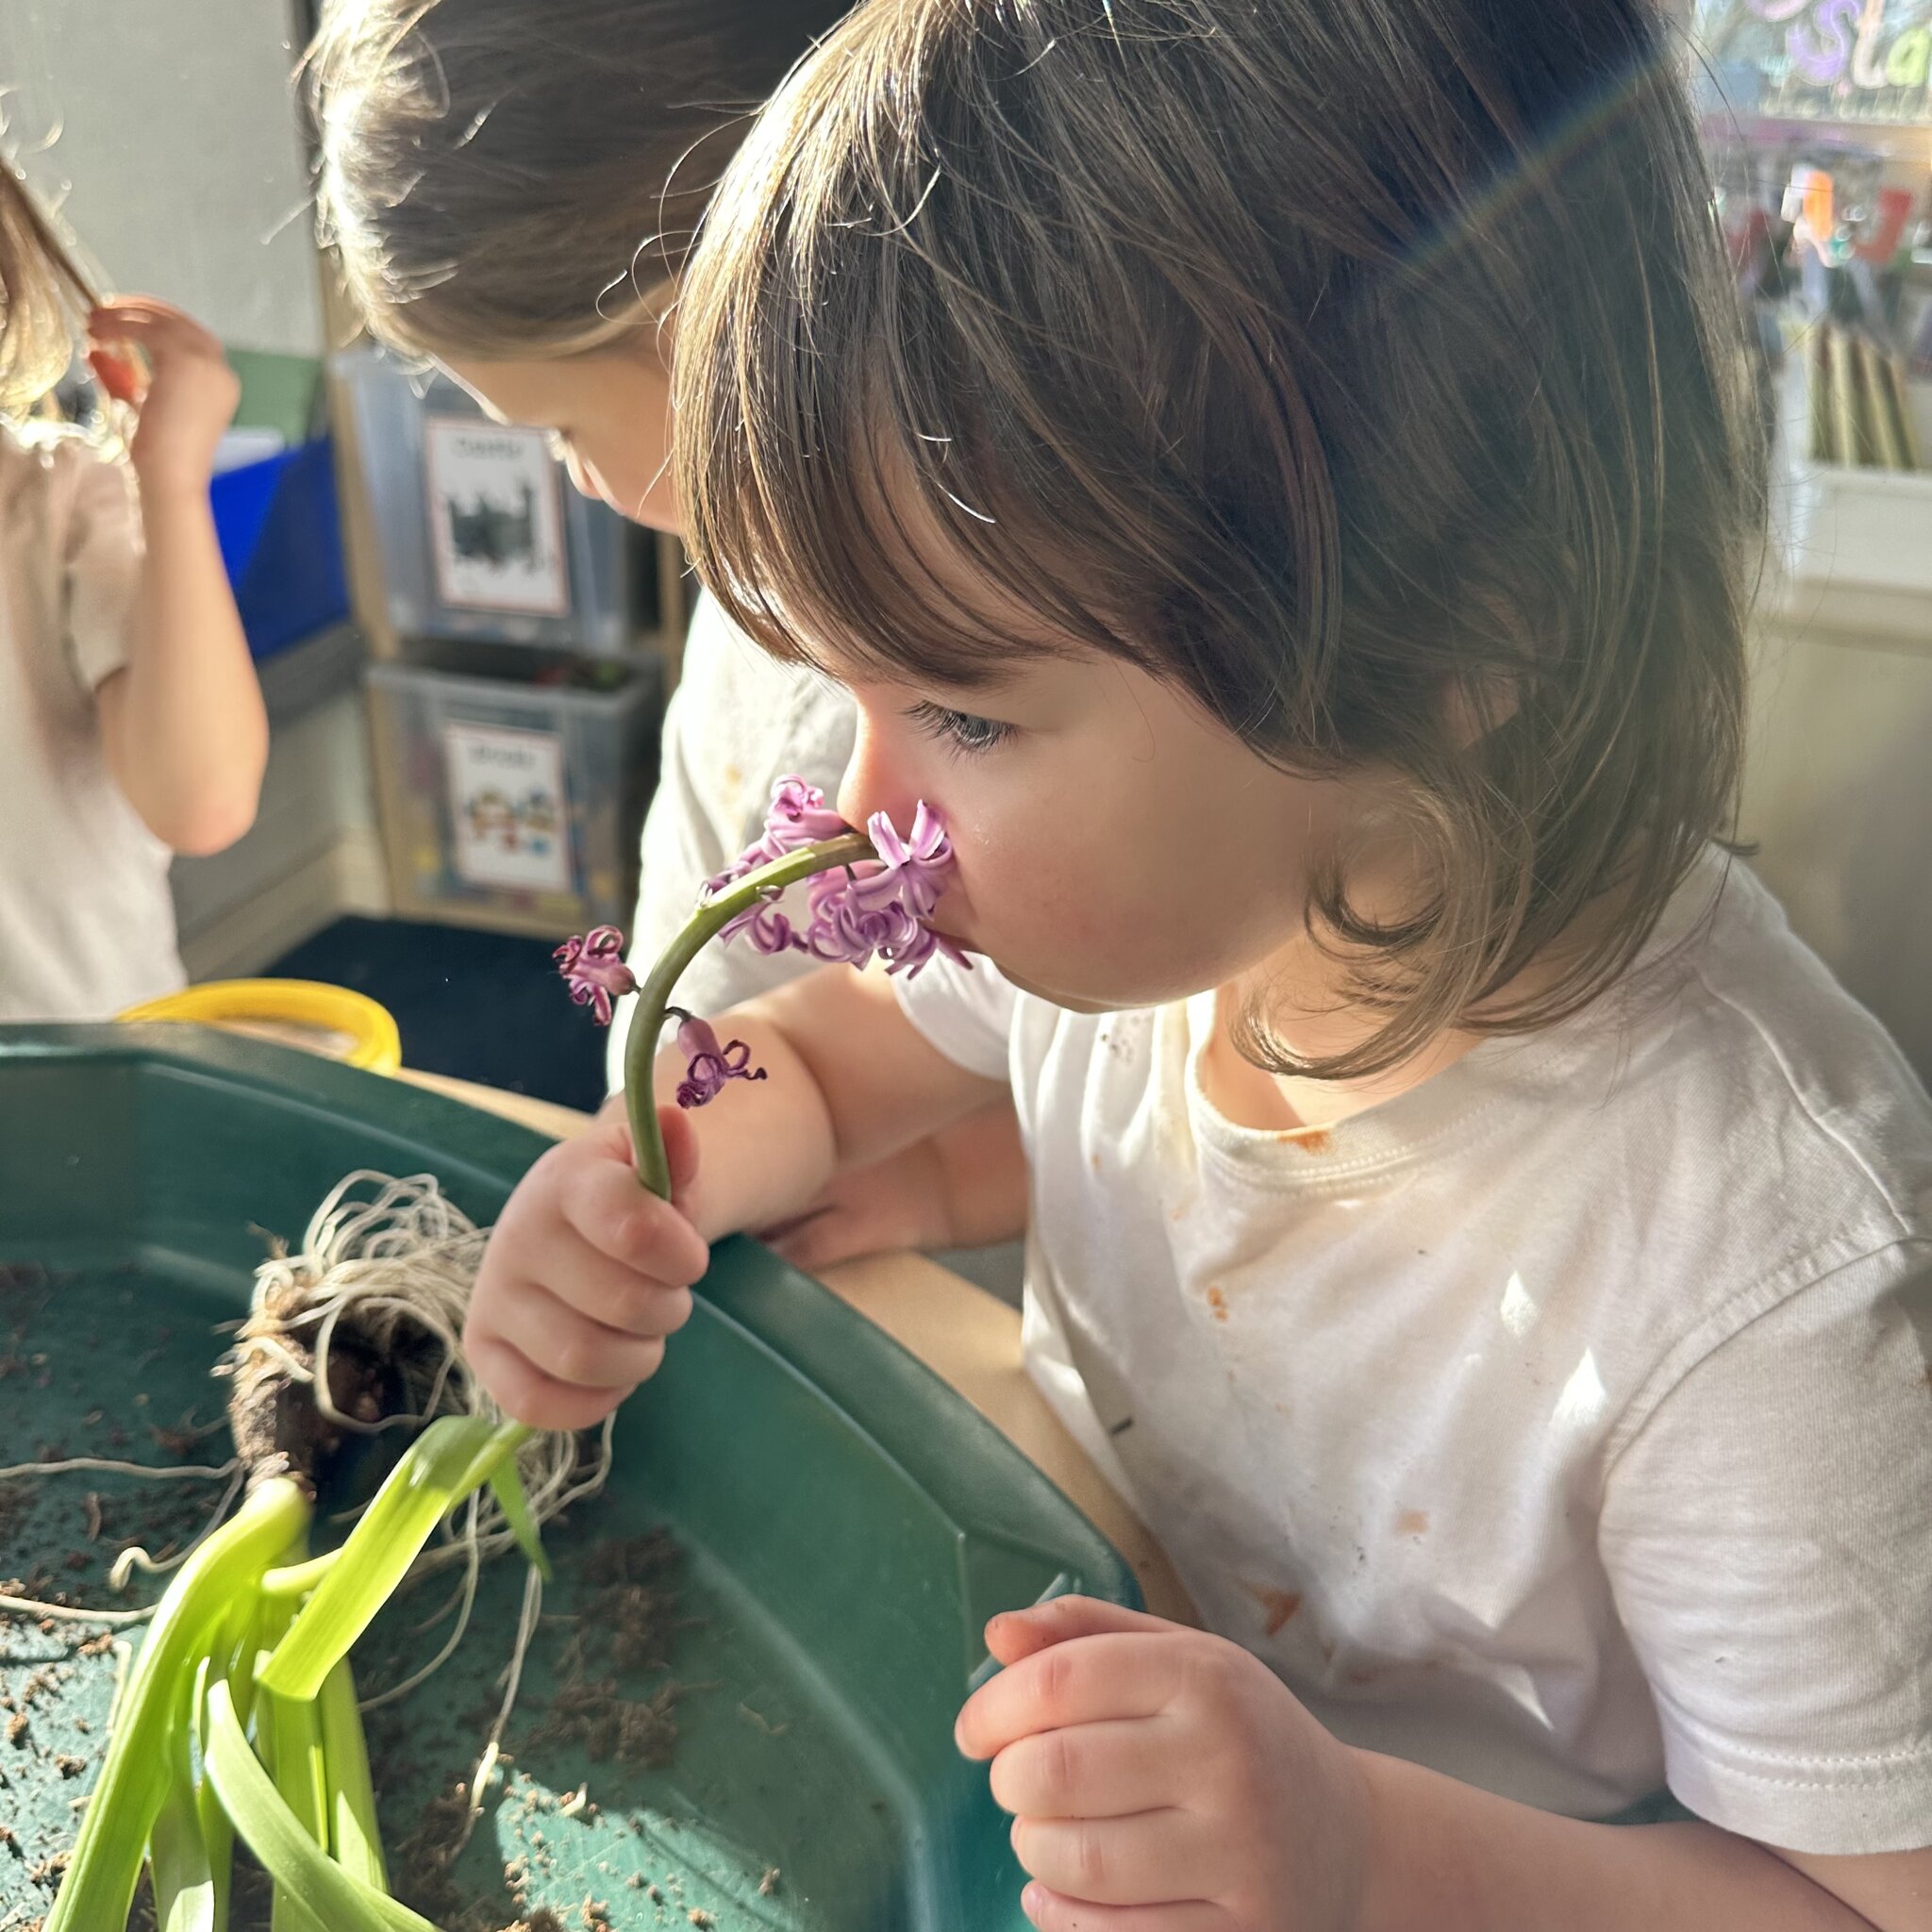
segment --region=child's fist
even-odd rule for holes
[[[991,1793],[1014,1816],[1013,1848],[1032,1878],[1022,1904],[1039,1932],[1348,1932],[1357,1924],[1366,1870],[1370,1813],[1366,1785],[1353,1754],[1322,1727],[1261,1662],[1225,1640],[1086,1598],[1065,1598],[991,1620],[986,1641],[1005,1669],[965,1704],[955,1733],[966,1756],[991,1759]]]
[[[683,1212],[642,1188],[634,1170],[629,1132],[618,1103],[585,1134],[548,1150],[517,1186],[486,1247],[464,1332],[465,1354],[484,1388],[507,1413],[526,1424],[552,1429],[580,1429],[599,1421],[661,1363],[666,1338],[689,1320],[691,1285],[705,1274],[709,1249]],[[660,1115],[676,1200],[690,1189],[697,1158],[689,1123],[673,1108]]]
[[[102,305],[90,317],[91,364],[111,396],[139,406],[139,420],[129,455],[143,488],[165,487],[205,491],[211,475],[216,449],[240,400],[240,386],[215,335],[174,306],[147,297],[131,297]],[[148,373],[143,395],[140,364],[144,358]]]

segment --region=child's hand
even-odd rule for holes
[[[665,1341],[691,1313],[690,1285],[704,1275],[708,1247],[678,1207],[661,1201],[639,1184],[620,1097],[584,1135],[554,1147],[539,1159],[517,1187],[489,1240],[466,1322],[464,1349],[482,1386],[509,1415],[539,1427],[577,1430],[599,1421],[660,1365]],[[677,1201],[687,1197],[697,1166],[690,1121],[670,1107],[659,1114]]]
[[[856,1257],[904,1249],[925,1250],[977,1246],[1011,1239],[1024,1229],[1027,1205],[1027,1166],[1011,1101],[1006,1096],[878,1163],[839,1174],[807,1213],[761,1232],[761,1238],[792,1264],[810,1273]]]
[[[1006,1669],[967,1701],[955,1731],[966,1756],[991,1759],[991,1793],[1014,1816],[1014,1851],[1034,1880],[1023,1893],[1023,1907],[1040,1932],[1347,1932],[1356,1924],[1367,1865],[1369,1801],[1357,1762],[1259,1661],[1225,1640],[1085,1598],[1064,1598],[991,1621],[986,1641]]]
[[[234,416],[241,388],[214,334],[179,309],[151,297],[132,297],[102,305],[90,317],[91,363],[111,395],[139,405],[139,420],[129,455],[142,488],[207,491],[219,441]],[[141,396],[135,350],[144,357],[150,372],[144,397]]]

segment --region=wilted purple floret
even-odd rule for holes
[[[553,953],[575,1003],[592,1007],[596,1024],[607,1026],[611,1023],[614,999],[637,991],[637,978],[623,959],[624,937],[620,929],[606,925],[594,928],[586,936],[573,936]]]
[[[803,928],[770,904],[754,907],[722,929],[726,941],[743,935],[761,953],[803,950],[820,960],[865,966],[876,952],[892,971],[915,974],[939,954],[967,964],[958,945],[924,924],[936,906],[955,859],[941,816],[921,801],[909,834],[902,836],[884,812],[874,814],[867,830],[879,858],[818,874],[808,881],[809,919]],[[712,893],[801,845],[839,836],[848,829],[825,806],[822,792],[798,778],[788,778],[778,788],[762,837],[708,888]]]
[[[762,1080],[768,1076],[765,1068],[750,1069],[748,1043],[737,1040],[721,1046],[714,1029],[704,1019],[683,1014],[676,1035],[678,1049],[688,1059],[687,1075],[675,1091],[677,1105],[686,1109],[708,1104],[731,1079]]]

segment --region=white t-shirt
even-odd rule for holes
[[[1090,1018],[1014,991],[985,961],[896,981],[908,1015],[949,1058],[1012,1086],[1033,1171],[1024,1343],[1029,1369],[1058,1412],[1163,1542],[1210,1625],[1257,1653],[1338,1735],[1553,1811],[1610,1817],[1660,1786],[1717,1825],[1798,1851],[1857,1855],[1932,1843],[1932,1108],[1885,1033],[1836,986],[1749,872],[1732,868],[1707,930],[1694,924],[1724,874],[1715,855],[1701,865],[1637,973],[1585,1012],[1537,1036],[1490,1042],[1408,1094],[1301,1140],[1240,1127],[1208,1104],[1198,1075],[1213,999]]]
[[[125,664],[142,551],[132,476],[76,436],[25,441],[0,425],[0,1021],[108,1019],[123,1008],[176,989],[184,983],[166,874],[172,856],[134,811],[107,768],[94,695],[102,681]]]
[[[641,977],[690,917],[704,885],[759,836],[775,784],[787,775],[800,775],[831,796],[836,792],[856,739],[857,710],[848,693],[825,677],[774,660],[733,626],[707,594],[696,605],[686,643],[681,679],[665,714],[658,784],[642,835],[640,898],[630,935],[629,962]],[[678,1004],[702,1014],[714,1014],[796,977],[814,963],[799,953],[765,957],[741,941],[705,947],[679,981]],[[607,1076],[613,1091],[623,1086],[623,1056],[634,1002],[623,1002],[610,1030]]]

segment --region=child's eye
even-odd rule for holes
[[[1017,728],[1011,724],[940,706],[922,700],[908,708],[906,715],[929,735],[946,741],[962,751],[978,752],[989,750],[1009,738]]]

